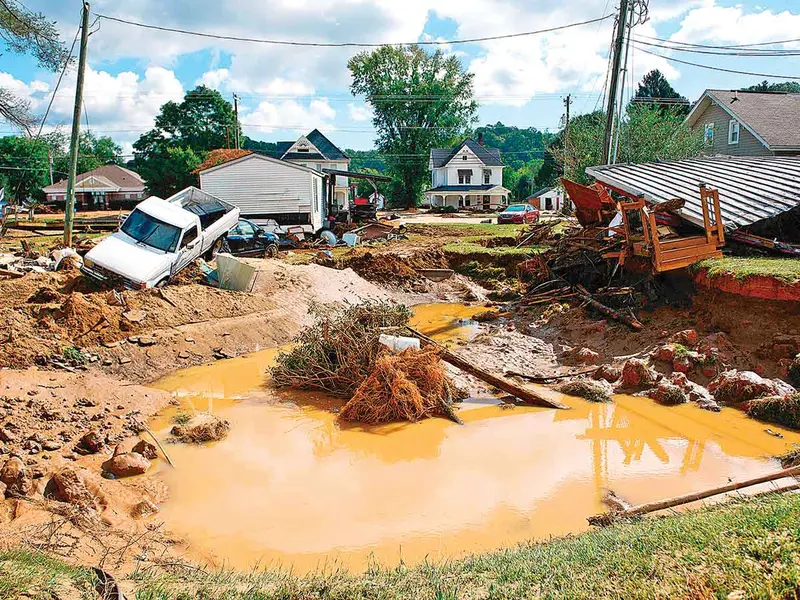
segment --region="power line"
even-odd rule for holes
[[[639,50],[651,55],[662,58],[668,61],[706,69],[715,71],[761,77],[778,79],[795,80],[800,80],[800,76],[781,75],[760,73],[729,69],[696,63],[691,62],[666,56],[640,47]]]
[[[664,49],[672,51],[691,53],[726,56],[749,57],[771,57],[794,56],[800,56],[800,50],[764,49],[739,50],[707,49],[703,49],[691,47],[675,46],[664,44],[659,44],[648,42],[641,40],[634,40],[637,44]]]
[[[308,42],[251,38],[201,32],[142,23],[97,13],[97,17],[107,20],[137,27],[200,37],[230,41],[301,47],[378,47],[388,45],[421,45],[442,46],[475,43],[537,35],[595,23],[605,20],[615,15],[611,14],[592,19],[539,30],[492,36],[451,40],[436,40],[395,43],[390,44],[386,43],[330,42]]]
[[[643,35],[640,34],[639,37],[646,39],[689,47],[712,49],[729,49],[752,48],[770,45],[786,44],[791,43],[800,42],[800,38],[784,40],[777,40],[755,43],[732,45],[716,45],[696,44],[666,39]]]

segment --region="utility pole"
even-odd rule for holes
[[[603,145],[602,164],[609,164],[611,152],[611,143],[615,117],[615,112],[624,39],[628,20],[629,4],[630,0],[620,0],[619,16],[618,16],[613,47],[613,54],[612,69],[608,94],[608,105],[606,115],[606,122]]]
[[[235,146],[236,150],[240,149],[239,129],[238,106],[238,100],[239,100],[238,96],[234,92],[233,97],[234,101],[235,123],[235,130],[234,134]]]
[[[73,221],[75,202],[75,186],[79,143],[81,112],[87,51],[90,3],[84,1],[82,8],[81,40],[79,58],[70,147],[70,155],[64,228],[64,244],[67,248],[72,246]]]
[[[568,94],[564,100],[564,104],[566,108],[565,115],[565,132],[569,129],[570,114],[570,107],[572,103],[571,94]]]

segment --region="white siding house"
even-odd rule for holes
[[[200,188],[240,208],[242,217],[257,220],[275,219],[280,225],[303,225],[309,230],[315,232],[321,229],[326,218],[325,175],[314,169],[258,154],[250,154],[234,160],[199,172]]]
[[[432,149],[429,164],[432,176],[432,188],[424,193],[431,206],[451,206],[457,208],[495,209],[505,205],[510,191],[502,186],[503,172],[504,167],[497,149],[485,147],[473,140],[469,139],[453,149]]]

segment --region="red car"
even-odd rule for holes
[[[515,204],[507,207],[498,216],[498,224],[529,224],[537,222],[539,218],[539,211],[533,206],[529,204]]]

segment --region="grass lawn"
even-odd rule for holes
[[[483,237],[483,238],[500,236],[505,237],[514,237],[527,226],[523,225],[503,224],[504,225],[491,224],[447,223],[436,223],[432,224],[426,223],[411,223],[406,226],[408,232],[417,235],[443,237],[460,237],[464,236]]]
[[[719,259],[707,259],[695,265],[694,269],[706,268],[710,277],[725,275],[731,275],[739,280],[756,275],[770,276],[790,282],[800,281],[800,259],[794,258],[736,257],[724,257]]]
[[[474,240],[477,238],[467,238],[467,239],[448,243],[443,246],[443,251],[447,253],[460,254],[471,256],[502,257],[519,257],[524,258],[544,251],[547,248],[535,246],[528,246],[520,248],[516,248],[513,246],[504,246],[486,247]]]
[[[444,563],[392,568],[372,567],[361,575],[334,570],[298,577],[286,571],[256,571],[245,573],[173,567],[168,574],[143,569],[128,578],[138,600],[241,599],[421,599],[442,600],[543,598],[562,599],[743,598],[798,598],[800,585],[800,494],[762,496],[661,519],[650,518],[543,543],[533,543]],[[75,590],[86,589],[91,578],[88,572],[31,552],[13,551],[0,554],[0,598],[21,598],[22,590],[35,590],[37,598],[55,598],[55,585],[72,585]]]

